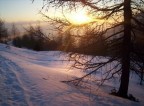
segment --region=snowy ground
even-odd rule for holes
[[[37,52],[30,50],[25,49],[21,49],[13,47],[7,48],[6,45],[0,44],[0,106],[144,106],[144,86],[140,86],[136,77],[132,77],[131,79],[129,92],[131,93],[138,98],[140,102],[135,102],[121,98],[113,96],[108,94],[110,91],[114,86],[118,87],[118,83],[115,83],[115,85],[107,84],[109,83],[106,84],[98,90],[95,90],[88,88],[77,87],[63,83],[60,81],[71,79],[72,77],[76,77],[80,76],[85,73],[80,72],[77,70],[70,70],[68,71],[69,66],[70,66],[68,62],[64,61],[56,61],[59,60],[64,60],[65,56],[64,55],[58,56],[59,52]],[[110,85],[112,86],[107,86]]]

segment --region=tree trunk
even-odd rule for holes
[[[142,85],[144,74],[143,68],[141,68],[141,75],[140,76],[141,80],[140,81],[140,85]],[[144,67],[144,62],[143,65]]]
[[[131,19],[132,15],[131,8],[131,0],[124,0],[124,33],[122,45],[122,55],[121,59],[122,69],[121,81],[120,86],[118,93],[119,96],[123,97],[127,97],[128,91],[129,82],[130,66],[130,52],[131,36]]]

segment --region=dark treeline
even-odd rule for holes
[[[99,56],[106,56],[115,55],[115,52],[112,50],[116,48],[114,46],[113,49],[109,50],[110,47],[112,43],[110,42],[116,42],[119,40],[116,38],[114,38],[109,41],[107,41],[105,40],[105,36],[98,36],[92,32],[90,32],[90,30],[85,33],[84,35],[78,36],[73,35],[70,31],[68,31],[64,34],[58,33],[59,34],[54,37],[50,37],[43,32],[40,26],[35,26],[37,27],[30,26],[30,27],[25,29],[25,33],[24,34],[20,36],[20,34],[18,30],[14,24],[12,24],[12,28],[10,32],[7,31],[9,30],[5,27],[4,22],[3,20],[0,20],[0,42],[2,43],[6,43],[10,41],[12,41],[12,44],[17,47],[22,48],[26,48],[38,51],[58,51],[73,52],[90,55]],[[137,35],[136,40],[134,40],[131,44],[132,48],[135,49],[136,49],[142,53],[144,53],[144,37],[138,36]],[[144,33],[140,33],[140,34],[144,34]]]
[[[17,47],[18,47],[22,48],[21,47],[30,49],[38,51],[51,50],[56,50],[57,45],[58,47],[58,42],[55,42],[57,41],[51,39],[43,33],[40,27],[40,26],[35,27],[35,28],[32,26],[30,26],[30,27],[26,29],[26,31],[24,35],[15,37],[13,40],[13,45]]]

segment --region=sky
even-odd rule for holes
[[[42,9],[43,5],[43,0],[35,0],[32,4],[32,0],[0,0],[0,18],[2,18],[6,23],[6,27],[9,29],[11,29],[12,23],[15,23],[17,27],[21,28],[22,31],[23,27],[31,25],[37,25],[39,20],[40,21],[47,20],[38,12]],[[65,14],[66,18],[71,21],[71,22],[75,24],[76,23],[81,23],[79,24],[89,21],[89,19],[86,15],[85,11],[82,9],[80,9],[76,14],[72,13],[70,15],[70,13],[66,11]],[[56,16],[61,17],[60,10],[56,10],[53,8],[49,8],[49,11],[45,11],[45,9],[44,8],[42,12],[47,15],[52,16],[50,17]],[[43,24],[48,24],[46,23],[45,23]]]
[[[29,21],[34,21],[41,20],[41,16],[42,17],[39,13],[39,12],[41,9],[43,5],[43,4],[42,0],[35,0],[35,1],[33,4],[31,0],[0,0],[0,16],[3,20],[4,18],[4,21],[9,22],[14,22]]]
[[[42,9],[43,5],[43,0],[35,0],[32,4],[32,0],[0,0],[0,18],[4,19],[4,21],[9,22],[23,22],[27,21],[31,22],[39,20],[43,20],[44,17],[38,12]],[[85,13],[81,8],[77,14],[73,14],[72,12],[71,16],[69,12],[66,12],[65,14],[71,21],[76,20],[77,24],[79,22],[88,20],[88,18]],[[59,13],[60,10],[56,10],[52,8],[51,9],[50,7],[48,12],[44,11],[46,12],[42,11],[47,15],[51,16],[55,16],[55,15],[59,17],[62,16]]]

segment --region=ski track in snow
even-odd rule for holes
[[[8,105],[15,106],[31,106],[29,105],[36,106],[44,106],[44,104],[48,104],[39,91],[39,90],[36,89],[35,84],[32,83],[32,82],[24,72],[22,68],[21,68],[16,64],[10,60],[5,58],[5,57],[0,56],[0,60],[3,60],[0,63],[1,66],[6,66],[1,68],[0,69],[0,73],[1,83],[4,82],[3,86],[0,87],[0,91],[3,91],[0,94],[0,106],[10,106]],[[19,79],[20,77],[21,79],[21,80]],[[24,85],[26,86],[23,86]],[[30,94],[32,95],[29,95]]]

